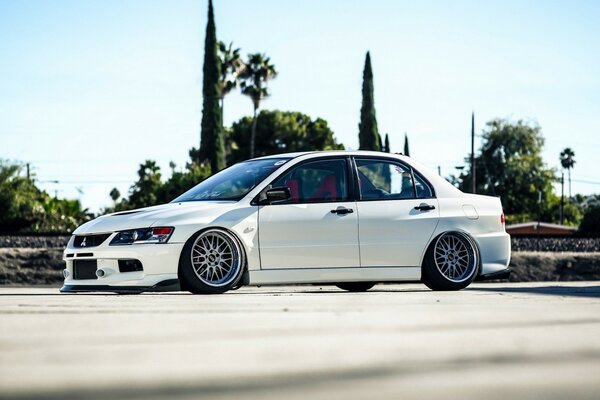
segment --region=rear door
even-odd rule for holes
[[[422,256],[439,220],[439,212],[438,203],[429,184],[408,166],[396,160],[381,158],[365,158],[355,157],[360,193],[358,202],[360,254],[362,267],[391,266],[411,267],[420,266]]]
[[[309,160],[291,168],[273,182],[272,187],[288,186],[293,197],[285,203],[259,206],[259,233],[261,269],[318,268],[359,267],[358,230],[358,221],[355,202],[350,199],[350,163],[346,157],[330,157],[322,159]]]

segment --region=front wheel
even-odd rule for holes
[[[193,235],[183,248],[180,263],[180,269],[179,274],[182,281],[182,287],[196,294],[219,294],[234,288],[238,285],[242,276],[245,260],[243,249],[234,235],[224,230],[218,229],[209,229]]]
[[[474,279],[477,273],[479,266],[478,250],[473,240],[463,233],[457,232],[448,232],[439,236],[433,243],[427,251],[422,268],[422,282],[432,290],[459,290],[468,286]]]

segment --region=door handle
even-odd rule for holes
[[[434,205],[432,205],[424,203],[422,203],[419,205],[414,207],[415,210],[424,211],[436,209]]]
[[[331,214],[332,213],[340,215],[343,215],[355,212],[351,209],[343,207],[338,207],[337,209],[331,210]]]

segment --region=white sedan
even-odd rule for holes
[[[128,292],[186,290],[195,293],[221,293],[247,285],[294,284],[331,284],[350,291],[364,291],[381,282],[421,281],[433,290],[460,290],[476,279],[505,278],[509,274],[510,238],[505,231],[502,207],[499,198],[464,193],[411,158],[386,153],[353,151],[349,152],[312,152],[275,155],[242,162],[213,175],[168,204],[101,216],[76,229],[63,255],[66,265],[63,292],[101,291]]]

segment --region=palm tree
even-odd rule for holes
[[[571,170],[574,166],[575,162],[574,158],[575,154],[573,150],[569,148],[565,148],[560,154],[560,159],[561,165],[565,170],[566,168],[568,173],[569,187],[569,197],[570,199],[572,194],[571,191]]]
[[[221,123],[223,124],[224,97],[232,90],[237,87],[240,73],[244,70],[244,63],[240,56],[240,48],[233,49],[233,45],[232,41],[227,47],[224,42],[220,41],[218,43],[218,54],[220,61],[220,87],[221,95],[220,99],[221,103]]]
[[[269,96],[267,85],[267,80],[277,77],[277,72],[274,65],[270,63],[270,58],[263,54],[258,53],[248,54],[248,59],[243,70],[240,75],[241,83],[241,90],[242,94],[249,96],[253,103],[253,118],[251,134],[250,149],[250,158],[254,158],[255,148],[256,127],[257,119],[257,113],[261,100]]]

